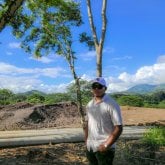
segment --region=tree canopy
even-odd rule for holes
[[[21,6],[23,5],[24,0],[7,0],[5,1],[1,1],[0,4],[0,32],[4,29],[7,24],[12,20],[15,15],[17,11],[20,7]]]

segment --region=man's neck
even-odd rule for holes
[[[101,96],[95,96],[94,98],[96,102],[97,103],[98,103],[102,102],[103,96],[104,98],[105,93]]]

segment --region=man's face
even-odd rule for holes
[[[93,93],[95,97],[102,97],[106,90],[106,87],[101,85],[102,84],[97,83],[93,83],[92,86],[92,93]]]

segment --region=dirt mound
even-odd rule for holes
[[[48,105],[35,105],[27,103],[19,103],[14,105],[2,106],[0,108],[0,130],[11,130],[28,129],[32,129],[49,128],[54,127],[58,128],[63,127],[81,127],[80,118],[80,116],[77,109],[77,105],[73,102],[62,102],[60,103]],[[123,124],[128,126],[139,125],[165,125],[165,118],[164,120],[165,113],[165,109],[144,108],[134,107],[130,107],[124,106],[126,107],[121,107],[122,111],[123,120]]]
[[[30,128],[32,127],[41,128],[46,127],[44,128],[53,127],[60,127],[73,126],[75,125],[80,126],[80,119],[79,114],[77,109],[77,105],[73,102],[63,102],[65,103],[61,103],[49,105],[45,105],[39,106],[34,108],[33,112],[26,118],[23,120],[25,121],[21,123],[24,125],[25,125]]]
[[[26,129],[36,129],[40,128],[59,127],[77,127],[81,126],[80,121],[80,117],[77,109],[77,105],[73,102],[63,102],[59,103],[50,105],[36,105],[21,103],[14,105],[7,106],[3,106],[0,111],[0,130],[7,130]]]

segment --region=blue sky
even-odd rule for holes
[[[107,80],[108,92],[123,91],[135,85],[147,83],[148,84],[160,84],[165,83],[165,4],[165,0],[108,0],[107,16],[108,22],[104,48],[103,53],[103,76]],[[11,33],[11,29],[7,26],[0,34],[0,88],[6,88],[11,90],[16,93],[32,90],[39,90],[47,93],[64,92],[66,88],[73,80],[73,78],[70,72],[68,65],[65,60],[52,52],[49,56],[45,56],[39,60],[35,59],[32,54],[27,54],[20,47],[20,40],[16,39]],[[76,71],[78,76],[86,80],[92,80],[96,75],[96,55],[95,51],[89,51],[87,47],[78,43],[74,43],[74,48],[76,52],[77,61],[76,62]],[[88,33],[91,33],[87,16],[87,12],[85,0],[82,0],[82,5],[81,7],[84,24],[81,28],[73,30],[75,34],[84,30]],[[98,33],[100,32],[101,16],[100,18],[101,4],[101,0],[92,0],[93,10],[95,17],[95,22]]]

